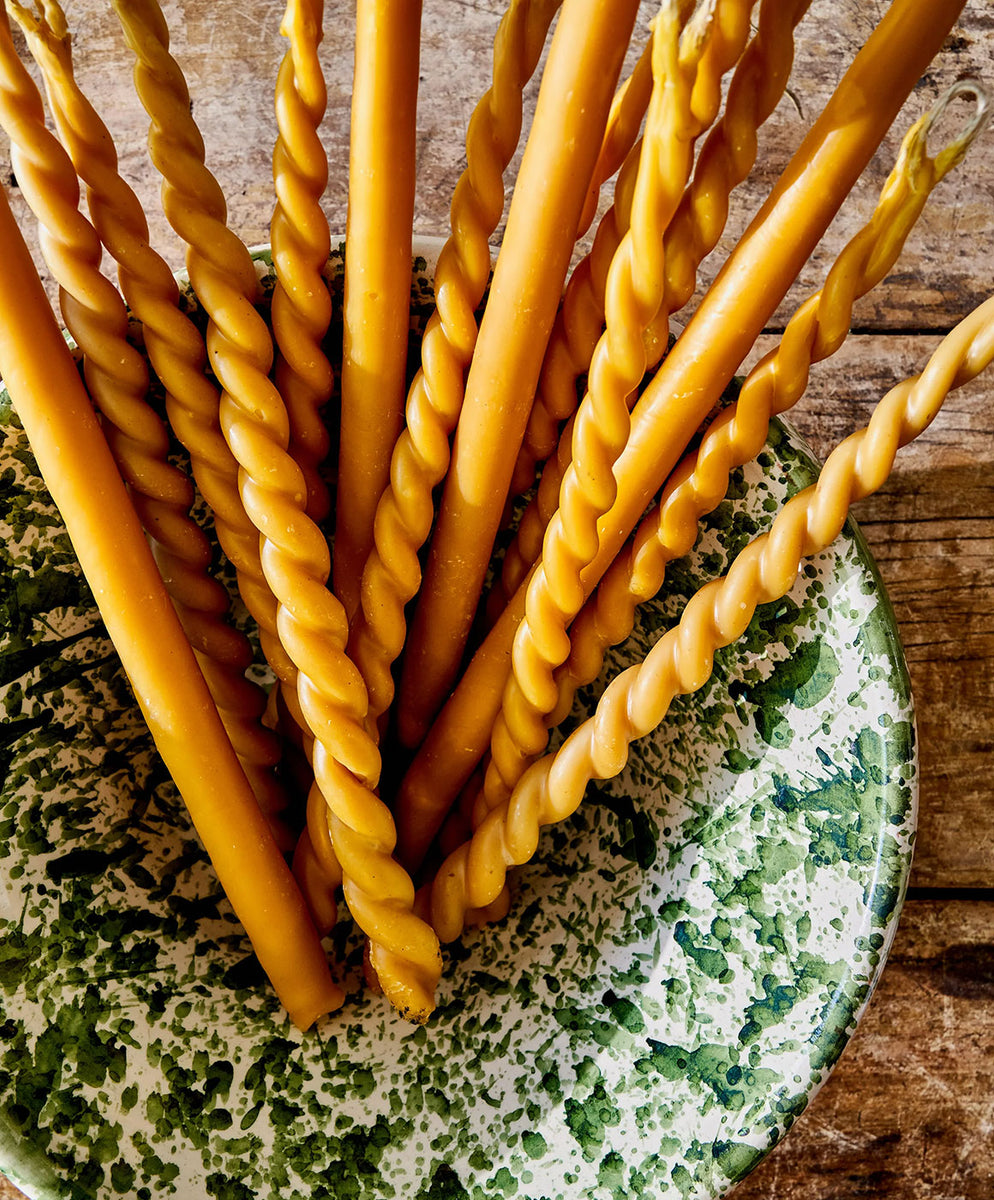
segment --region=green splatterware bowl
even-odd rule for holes
[[[513,911],[501,926],[472,932],[448,951],[438,1010],[427,1029],[412,1028],[361,986],[361,942],[345,921],[332,937],[351,1000],[305,1036],[292,1029],[262,977],[149,739],[14,414],[2,411],[2,800],[0,1166],[31,1197],[197,1199],[498,1198],[720,1197],[782,1137],[833,1066],[872,990],[891,942],[908,874],[915,823],[914,729],[908,682],[891,610],[865,545],[851,524],[834,547],[805,566],[788,598],[760,609],[741,642],[718,655],[714,677],[698,695],[678,701],[658,734],[642,743],[622,778],[592,787],[573,821],[545,833],[536,862],[519,873]],[[611,672],[642,656],[691,593],[769,522],[784,496],[811,482],[816,467],[794,435],[777,424],[760,459],[738,474],[691,555],[671,568],[666,595],[646,607],[636,634],[610,661]],[[592,706],[600,686],[580,695],[577,715]],[[432,266],[420,264],[422,300]]]

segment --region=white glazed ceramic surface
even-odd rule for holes
[[[437,1011],[426,1029],[412,1028],[361,986],[361,942],[346,919],[330,939],[351,996],[345,1008],[305,1035],[292,1028],[272,997],[152,746],[14,414],[4,409],[2,470],[0,836],[0,1165],[30,1196],[201,1200],[538,1198],[717,1197],[743,1176],[794,1121],[843,1048],[883,964],[904,892],[915,825],[914,733],[908,682],[889,605],[863,543],[851,525],[831,550],[805,566],[789,597],[760,609],[741,642],[718,655],[713,678],[698,695],[678,701],[660,732],[640,744],[620,779],[592,786],[575,819],[544,834],[536,861],[517,875],[511,916],[448,949]],[[738,474],[691,555],[671,568],[664,596],[645,608],[637,634],[610,659],[610,672],[639,658],[680,613],[682,601],[770,521],[784,497],[812,480],[812,462],[794,437],[777,425],[761,458]],[[603,682],[581,694],[577,716],[592,706]]]

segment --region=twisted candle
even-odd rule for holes
[[[727,220],[729,194],[750,173],[757,153],[757,132],[781,99],[794,61],[793,31],[806,12],[812,0],[789,0],[786,5],[767,0],[761,6],[757,31],[743,54],[731,80],[725,112],[704,143],[690,184],[665,234],[666,287],[662,304],[647,333],[648,366],[655,366],[666,349],[670,316],[687,302],[693,291],[700,262],[716,245]],[[538,491],[523,514],[514,540],[505,554],[500,587],[490,608],[492,618],[522,582],[540,553],[545,530],[558,503],[559,490],[571,453],[571,425],[559,436],[560,425],[575,409],[576,379],[587,369],[603,316],[603,291],[595,264],[595,253],[604,253],[595,242],[589,273],[573,272],[579,296],[564,298],[561,328],[551,342],[517,472],[519,485],[538,462],[547,462]],[[610,242],[611,224],[606,225],[604,236]],[[736,48],[729,38],[729,54]],[[549,458],[558,443],[556,457]]]
[[[502,176],[517,146],[522,122],[522,90],[536,68],[550,24],[562,0],[513,0],[498,27],[494,45],[492,84],[473,110],[466,137],[467,165],[455,188],[450,214],[451,233],[440,254],[434,274],[436,306],[422,337],[422,365],[408,392],[405,426],[392,454],[389,485],[379,501],[374,526],[374,545],[363,571],[361,609],[354,622],[348,649],[367,683],[371,716],[377,718],[389,708],[395,690],[390,667],[403,647],[406,633],[405,604],[416,594],[422,576],[417,554],[427,538],[434,516],[432,490],[445,476],[449,463],[449,438],[457,422],[463,398],[464,373],[472,357],[478,333],[475,314],[484,294],[490,270],[489,239],[502,216],[505,194]]]
[[[126,490],[4,193],[0,188],[0,240],[4,248],[4,269],[0,274],[0,307],[4,314],[4,337],[0,339],[0,370],[39,467],[59,511],[158,750],[187,807],[224,888],[291,1019],[302,1029],[341,1004],[344,995],[330,978],[326,959],[293,879],[275,845],[234,754],[157,569]],[[0,11],[4,39],[10,40],[5,11]]]
[[[686,191],[669,230],[665,298],[660,310],[647,335],[649,362],[655,367],[668,347],[669,317],[682,308],[694,293],[699,264],[714,250],[727,222],[730,193],[749,176],[757,157],[757,134],[783,97],[793,65],[795,29],[806,14],[812,0],[763,0],[757,30],[731,80],[724,115],[703,143],[690,187]]]
[[[416,117],[419,75],[422,0],[356,0],[344,276],[340,438],[334,538],[334,586],[352,622],[359,607],[362,571],[373,544],[376,507],[389,478],[392,451],[403,428],[406,391],[417,136]]]
[[[597,205],[600,186],[617,171],[638,139],[640,127],[648,106],[652,87],[651,40],[643,50],[632,72],[619,89],[612,104],[600,153],[586,198],[578,229],[578,238],[585,233],[593,219]],[[744,5],[728,0],[716,0],[712,34],[704,53],[691,100],[691,109],[699,124],[699,133],[708,128],[714,120],[719,107],[722,76],[740,56],[748,33],[751,11],[757,0]]]
[[[597,521],[616,499],[613,465],[627,442],[630,421],[627,397],[644,375],[646,359],[642,335],[661,303],[665,276],[663,232],[677,206],[691,168],[694,124],[689,105],[694,81],[710,31],[710,12],[702,7],[684,29],[676,0],[667,1],[654,21],[652,48],[653,90],[633,196],[630,225],[610,265],[605,294],[606,329],[593,352],[586,394],[578,410],[573,437],[573,460],[564,477],[558,506],[545,535],[541,560],[528,585],[524,619],[515,633],[511,670],[491,739],[491,762],[485,777],[482,801],[488,811],[506,798],[533,756],[544,748],[547,738],[545,718],[556,702],[553,672],[569,655],[568,626],[584,602],[579,573],[595,557],[598,542]]]
[[[147,244],[147,222],[138,200],[120,179],[108,151],[109,133],[72,80],[68,46],[63,46],[61,32],[49,44],[57,60],[42,64],[47,80],[51,70],[51,97],[57,121],[81,172],[95,207],[92,214],[112,256],[118,261],[124,295],[143,323],[143,334],[149,358],[166,391],[168,416],[174,432],[191,455],[192,470],[198,486],[214,513],[217,532],[224,552],[237,565],[245,556],[258,558],[258,535],[243,512],[237,490],[237,466],[222,436],[217,415],[219,393],[204,375],[206,355],[202,337],[188,318],[177,309],[178,287],[167,265]],[[53,0],[46,0],[46,10],[55,18]]]
[[[888,477],[897,450],[927,428],[950,390],[971,380],[994,359],[994,301],[992,297],[973,312],[944,339],[921,375],[897,385],[880,401],[867,427],[846,439],[830,456],[817,483],[797,494],[781,510],[768,533],[754,540],[734,560],[726,576],[703,586],[687,604],[679,623],[659,639],[642,662],[617,675],[601,697],[594,714],[569,737],[559,751],[535,763],[519,782],[510,798],[491,811],[472,839],[450,855],[436,876],[431,898],[433,922],[443,942],[460,935],[468,909],[485,907],[502,892],[508,867],[525,863],[535,854],[541,827],[567,818],[577,809],[589,780],[611,778],[623,771],[632,741],[653,731],[664,718],[674,696],[698,691],[712,674],[714,651],[731,644],[745,631],[758,605],[783,597],[793,585],[802,558],[818,553],[838,537],[851,504],[877,490]]]
[[[331,497],[318,469],[330,450],[330,439],[321,411],[331,397],[334,375],[321,345],[331,323],[331,300],[323,275],[330,252],[330,232],[321,205],[328,178],[327,156],[317,132],[326,107],[326,87],[317,51],[322,37],[323,0],[288,0],[280,31],[291,42],[278,72],[275,95],[278,136],[273,155],[273,172],[277,201],[271,223],[271,245],[276,284],[272,297],[271,323],[277,350],[274,379],[287,407],[290,427],[289,451],[302,470],[307,490],[307,514],[318,523],[328,515]]]
[[[211,550],[205,535],[188,514],[194,495],[187,476],[167,460],[169,441],[165,425],[147,404],[148,376],[143,358],[127,339],[127,313],[121,297],[99,269],[103,249],[96,231],[78,210],[79,191],[74,165],[61,145],[45,127],[41,96],[14,52],[6,23],[0,43],[0,119],[12,140],[12,159],[24,196],[40,221],[40,241],[44,256],[60,286],[60,299],[66,326],[84,354],[84,374],[90,394],[107,421],[107,442],[130,489],[139,518],[152,540],[157,563],[235,747],[249,769],[253,790],[273,819],[273,830],[282,845],[288,845],[289,834],[275,815],[286,802],[270,770],[279,755],[275,739],[258,724],[265,697],[241,675],[252,658],[247,640],[224,621],[229,602],[225,591],[210,575]],[[49,73],[58,59],[45,48],[58,46],[61,62],[69,58],[68,38],[56,8],[49,7],[56,26],[45,25],[21,5],[11,5],[15,16],[25,25]],[[107,165],[107,154],[114,154],[108,140],[85,169],[116,177],[116,164]],[[97,200],[93,218],[106,218],[109,210]],[[78,151],[85,136],[68,130]]]
[[[637,607],[655,595],[662,585],[667,563],[689,552],[697,536],[697,521],[724,498],[731,470],[758,455],[766,439],[770,418],[791,408],[807,387],[810,366],[836,352],[848,334],[855,300],[875,286],[892,269],[934,186],[960,161],[987,120],[987,97],[976,82],[965,80],[954,85],[905,135],[896,165],[885,183],[872,218],[844,249],[829,272],[824,286],[801,306],[789,320],[779,345],[762,359],[744,380],[737,400],[710,424],[696,453],[687,457],[674,471],[656,506],[638,529],[632,545],[616,559],[571,629],[571,655],[557,675],[559,698],[548,724],[552,727],[567,716],[577,689],[599,676],[606,649],[623,641],[633,629]],[[928,133],[954,98],[969,95],[977,98],[977,111],[962,133],[931,158],[927,152]]]
[[[592,591],[676,463],[696,429],[717,402],[746,353],[865,166],[918,77],[938,49],[961,7],[959,0],[937,7],[926,0],[894,0],[857,56],[768,197],[736,245],[674,347],[645,388],[633,411],[631,437],[616,465],[618,499],[601,524],[598,556],[584,575],[585,590]]]
[[[262,570],[279,604],[273,621],[267,608],[255,615],[274,670],[286,684],[294,683],[301,711],[314,738],[313,765],[335,851],[342,866],[344,893],[352,915],[371,941],[371,958],[385,993],[411,1020],[424,1020],[430,1012],[441,966],[434,931],[413,914],[414,888],[407,873],[391,858],[396,835],[390,811],[374,792],[380,772],[379,752],[364,726],[368,701],[362,679],[344,652],[348,626],[342,605],[326,586],[331,563],[324,535],[306,514],[303,474],[288,453],[289,423],[281,397],[268,377],[273,348],[265,323],[252,306],[257,281],[248,251],[224,222],[220,189],[203,162],[203,145],[190,115],[188,93],[179,66],[168,52],[168,31],[156,0],[116,0],[114,5],[136,59],[136,88],[153,124],[150,139],[153,160],[164,179],[164,204],[169,221],[188,245],[188,267],[193,284],[210,319],[207,340],[211,363],[222,388],[220,419],[225,437],[239,466],[241,500],[260,537]]]
[[[333,846],[326,811],[326,803],[319,787],[312,782],[307,796],[307,822],[298,839],[293,853],[292,868],[317,928],[322,935],[329,933],[337,924],[337,891],[343,880],[341,865]],[[309,761],[313,762],[313,741],[311,741]]]
[[[677,343],[646,388],[633,413],[632,436],[615,469],[620,498],[601,524],[598,558],[583,572],[582,585],[589,595],[668,476],[693,433],[712,408],[875,149],[921,70],[929,63],[962,6],[959,0],[939,9],[923,0],[895,0],[863,47],[700,304]],[[405,863],[417,863],[451,803],[486,749],[506,679],[513,634],[524,612],[524,588],[519,588],[470,662],[403,779],[396,807]]]
[[[39,223],[39,239],[44,258],[59,285],[59,299],[69,331],[82,351],[88,391],[109,422],[107,436],[123,476],[135,492],[145,528],[154,528],[160,519],[166,535],[175,534],[174,553],[201,565],[207,545],[200,531],[181,516],[193,501],[192,488],[181,471],[167,462],[168,435],[163,423],[146,404],[148,377],[145,362],[127,340],[127,314],[123,301],[112,284],[99,273],[102,247],[93,227],[78,210],[79,190],[75,170],[59,141],[46,129],[42,98],[15,51],[6,20],[0,24],[0,122],[11,140],[11,161],[24,197]]]
[[[577,230],[578,239],[585,234],[594,218],[602,185],[620,168],[637,142],[652,90],[652,77],[651,62],[652,40],[651,35],[632,72],[618,89],[611,106],[600,151],[586,197]]]
[[[87,186],[87,200],[94,229],[116,262],[123,296],[142,325],[145,345],[150,360],[166,387],[167,410],[178,436],[191,452],[191,468],[198,485],[225,510],[233,494],[235,508],[241,513],[236,487],[236,466],[217,425],[217,390],[202,376],[205,353],[201,335],[177,307],[178,287],[166,263],[149,245],[147,220],[136,196],[119,174],[116,153],[109,131],[75,82],[68,31],[61,7],[53,0],[45,0],[45,10],[32,13],[20,4],[10,4],[42,73],[56,125],[77,173]],[[278,816],[288,801],[272,770],[281,756],[277,737],[259,722],[267,701],[263,690],[243,676],[253,657],[248,639],[227,624],[228,598],[224,589],[209,576],[210,549],[199,529],[190,530],[185,508],[159,512],[138,494],[135,501],[152,535],[155,556],[225,726],[263,810],[270,816],[274,837],[287,850],[293,837]],[[224,492],[214,483],[219,471],[225,480]],[[40,150],[45,137],[38,132],[35,143]],[[91,244],[91,256],[100,257]]]
[[[589,367],[591,356],[604,327],[604,298],[611,262],[629,226],[633,190],[641,156],[641,140],[626,157],[616,182],[614,201],[599,222],[590,253],[582,258],[569,277],[544,357],[534,403],[512,475],[510,496],[520,497],[533,487],[538,468],[557,444],[561,422],[573,415],[577,405],[577,382]],[[559,490],[568,460],[567,456],[560,471],[528,505],[504,557],[501,578],[488,599],[488,618],[492,623],[538,557],[545,529],[558,503]],[[546,520],[537,524],[533,510],[539,504]],[[571,442],[571,432],[560,441]]]
[[[136,56],[135,88],[150,117],[149,146],[152,161],[163,177],[162,200],[165,216],[183,239],[212,249],[217,269],[228,280],[228,322],[236,323],[260,296],[255,268],[240,241],[225,227],[226,205],[219,185],[203,164],[204,142],[191,116],[189,94],[181,70],[168,53],[168,31],[157,3],[126,4],[122,2],[114,4],[130,47]],[[220,541],[237,572],[238,587],[247,608],[259,627],[263,653],[279,679],[292,672],[293,666],[274,633],[277,603],[261,567],[258,532],[245,512],[238,491],[238,465],[233,456],[230,461],[212,457],[210,464],[219,468],[212,480],[225,507],[215,509]],[[191,283],[202,305],[209,314],[204,295],[208,261],[200,254],[187,258]],[[217,392],[213,417],[220,429],[220,396]],[[208,431],[206,419],[196,429],[197,435]],[[233,479],[226,470],[231,463],[235,468]]]

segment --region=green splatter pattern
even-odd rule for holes
[[[914,730],[907,679],[884,591],[855,529],[803,570],[790,596],[759,611],[741,643],[717,655],[714,677],[698,695],[682,699],[618,780],[593,786],[575,819],[544,834],[537,862],[518,873],[510,918],[450,949],[437,1012],[427,1029],[413,1029],[361,988],[361,943],[346,920],[333,938],[350,1004],[304,1036],[290,1026],[264,981],[146,733],[14,414],[2,414],[0,760],[3,883],[0,899],[0,1164],[28,1194],[39,1198],[272,1200],[292,1195],[341,1200],[607,1200],[722,1196],[788,1129],[839,1055],[874,984],[891,940],[908,872],[915,822]],[[728,495],[610,670],[634,660],[679,616],[683,599],[768,523],[779,501],[812,478],[812,465],[793,437],[777,425],[761,458],[736,476]],[[576,719],[593,704],[601,684],[580,695]]]

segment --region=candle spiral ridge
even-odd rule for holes
[[[763,0],[756,32],[730,82],[724,115],[703,143],[691,183],[674,218],[669,235],[664,303],[646,335],[650,364],[655,366],[668,348],[669,317],[682,308],[693,294],[699,265],[715,248],[727,222],[730,194],[750,174],[758,153],[758,131],[775,109],[786,89],[794,59],[794,31],[810,7],[811,0]]]
[[[652,41],[650,37],[631,73],[619,88],[611,106],[600,151],[590,183],[577,231],[578,239],[586,233],[595,215],[601,187],[623,164],[638,140],[641,126],[649,101],[652,85],[651,55]]]
[[[326,108],[327,92],[317,52],[321,37],[321,0],[289,0],[281,29],[291,42],[277,75],[275,103],[279,134],[273,154],[273,174],[278,199],[271,222],[272,258],[277,280],[272,299],[271,323],[278,351],[274,379],[287,407],[290,426],[290,451],[303,473],[307,490],[307,513],[314,521],[324,520],[330,509],[330,495],[318,469],[330,451],[330,435],[319,411],[331,397],[334,374],[322,344],[331,322],[332,303],[323,275],[330,251],[330,232],[320,203],[328,180],[327,157],[317,132]]]
[[[576,690],[598,677],[607,648],[621,643],[633,629],[638,606],[653,597],[662,586],[667,563],[689,552],[696,538],[698,520],[717,505],[726,493],[730,472],[759,453],[765,441],[771,417],[791,409],[807,388],[810,366],[837,352],[848,334],[855,301],[879,283],[893,267],[933,188],[962,158],[986,121],[987,98],[975,80],[961,80],[946,92],[934,107],[909,129],[870,220],[843,249],[827,275],[823,288],[801,305],[788,322],[779,345],[762,359],[744,380],[735,403],[723,411],[707,429],[697,450],[676,468],[653,511],[645,518],[625,552],[619,555],[572,626],[570,658],[556,674],[560,697],[548,724],[555,726],[569,713]],[[931,158],[926,150],[929,133],[953,99],[971,95],[977,103],[974,116],[961,133]]]
[[[920,434],[935,416],[949,391],[971,380],[994,359],[994,297],[977,308],[944,339],[921,375],[898,384],[878,404],[867,427],[843,441],[828,459],[817,483],[797,494],[781,510],[768,533],[756,538],[734,559],[726,575],[705,585],[689,601],[678,624],[659,639],[642,662],[619,674],[603,693],[595,711],[558,750],[531,766],[508,799],[491,811],[471,839],[446,859],[436,876],[431,895],[433,922],[443,942],[454,939],[463,930],[467,909],[484,907],[502,892],[508,868],[528,861],[535,853],[541,827],[567,818],[578,808],[589,780],[613,778],[625,768],[631,742],[651,732],[663,720],[674,696],[698,690],[712,674],[714,651],[731,644],[745,631],[758,605],[780,598],[792,588],[802,558],[818,553],[838,537],[851,504],[877,490],[887,478],[898,449]]]
[[[168,30],[158,5],[141,0],[135,5],[116,0],[113,5],[135,58],[135,87],[151,121],[148,138],[151,159],[163,178],[162,205],[169,223],[187,243],[210,247],[219,270],[226,273],[233,299],[226,298],[223,312],[218,298],[217,319],[236,322],[259,289],[252,261],[232,247],[232,239],[244,248],[225,226],[226,207],[221,188],[203,164],[204,143],[190,115],[190,97],[182,72],[168,52]],[[292,664],[271,631],[276,627],[276,601],[261,569],[258,535],[242,506],[238,491],[238,467],[230,453],[222,456],[213,432],[220,431],[218,391],[211,389],[212,414],[207,418],[207,391],[201,388],[204,421],[185,425],[192,452],[206,456],[210,467],[205,496],[214,511],[219,540],[236,569],[239,590],[247,608],[259,626],[263,651],[278,678],[292,670]],[[200,297],[202,257],[188,261],[191,283]],[[218,235],[218,225],[228,236]]]
[[[783,171],[773,191],[734,250],[657,376],[649,380],[633,412],[633,430],[637,435],[614,468],[619,476],[619,496],[609,522],[604,522],[598,557],[583,577],[591,591],[668,476],[680,452],[717,403],[734,375],[734,362],[741,362],[811,249],[820,238],[918,77],[947,32],[954,13],[910,0],[899,0],[899,7],[888,10]],[[415,862],[424,851],[426,834],[433,832],[486,750],[506,678],[513,633],[524,609],[525,589],[520,587],[466,666],[462,678],[438,714],[400,784],[396,807],[406,862]],[[755,302],[735,309],[744,273],[756,276]],[[679,389],[685,402],[673,405],[671,384]],[[655,429],[665,433],[665,444],[652,434]],[[721,361],[709,361],[711,346]],[[892,37],[899,53],[889,49]]]
[[[281,397],[267,376],[274,352],[265,322],[252,305],[257,280],[247,249],[225,224],[223,207],[211,202],[221,193],[203,160],[203,144],[190,117],[185,79],[168,50],[168,34],[156,0],[114,0],[136,59],[136,85],[152,122],[153,156],[166,184],[167,217],[187,243],[190,277],[210,318],[207,341],[212,366],[222,386],[219,421],[239,468],[239,483],[244,508],[259,534],[261,571],[278,602],[274,623],[263,625],[268,612],[257,615],[263,646],[281,646],[282,656],[269,661],[280,679],[295,685],[298,702],[314,739],[313,765],[351,913],[371,941],[371,957],[385,993],[410,1019],[423,1021],[431,1011],[441,967],[436,935],[413,913],[414,889],[407,872],[391,858],[396,839],[392,814],[375,792],[380,770],[379,751],[366,729],[367,695],[360,674],[346,655],[347,620],[341,603],[326,586],[331,560],[325,536],[306,514],[303,474],[288,452],[289,422]]]
[[[149,244],[147,219],[139,201],[120,174],[110,133],[75,81],[68,34],[62,9],[54,0],[45,0],[44,12],[31,12],[16,3],[9,8],[20,24],[41,71],[59,133],[80,178],[86,183],[89,211],[97,234],[117,264],[122,293],[142,327],[147,356],[164,386],[170,422],[191,454],[191,470],[203,494],[215,499],[218,462],[238,508],[236,466],[217,425],[217,391],[202,374],[206,356],[201,335],[177,306],[178,288],[168,265]],[[259,721],[267,704],[264,691],[243,676],[253,657],[248,639],[225,622],[229,607],[227,592],[207,574],[211,553],[199,530],[190,538],[185,509],[148,514],[155,556],[227,732],[281,847],[289,846],[291,835],[276,815],[286,806],[286,796],[271,770],[280,759],[279,739]]]
[[[510,495],[517,497],[531,489],[539,466],[556,447],[562,422],[574,415],[577,405],[577,381],[588,370],[594,348],[604,328],[605,291],[611,262],[629,227],[633,188],[639,165],[642,145],[640,140],[626,157],[616,182],[614,201],[599,222],[590,253],[579,262],[569,278],[546,351],[536,395],[512,477]],[[545,470],[539,481],[538,492],[524,512],[515,535],[504,556],[500,580],[488,599],[488,617],[492,624],[540,554],[545,529],[558,504],[559,491],[569,458],[542,486]],[[572,424],[563,439],[568,447],[572,438]],[[536,520],[537,512],[544,513],[544,521]]]
[[[522,90],[538,64],[550,24],[562,0],[513,0],[496,31],[493,61],[493,82],[472,113],[466,137],[467,165],[455,188],[450,212],[451,234],[439,256],[434,275],[436,307],[422,337],[422,366],[408,391],[406,423],[391,457],[390,481],[376,508],[373,546],[363,572],[360,611],[356,614],[349,649],[369,688],[370,716],[377,719],[391,704],[395,688],[390,668],[403,647],[406,633],[405,605],[416,593],[422,579],[418,553],[427,538],[434,516],[432,490],[445,476],[449,463],[449,438],[457,422],[464,395],[464,373],[472,357],[478,331],[474,312],[484,295],[490,271],[489,238],[499,223],[504,203],[503,174],[517,146],[522,122]]]
[[[787,9],[768,0],[761,6],[757,31],[746,47],[731,79],[725,113],[704,142],[690,183],[666,232],[666,289],[660,311],[647,330],[648,366],[655,366],[667,346],[670,315],[684,305],[694,289],[698,264],[716,246],[727,219],[730,192],[748,176],[757,155],[757,129],[765,122],[783,94],[793,62],[793,30],[809,7],[811,0],[791,0]],[[603,291],[595,288],[567,313],[568,291],[563,307],[565,347],[552,342],[525,442],[532,464],[548,460],[538,491],[523,513],[517,532],[504,558],[499,597],[503,603],[515,592],[540,554],[544,532],[557,505],[559,488],[570,457],[571,426],[559,434],[560,425],[575,409],[577,377],[585,371],[601,327]],[[585,288],[597,279],[580,277]],[[559,451],[550,459],[559,438]]]
[[[486,773],[480,814],[504,800],[532,757],[544,748],[547,736],[545,718],[557,701],[553,672],[569,655],[568,625],[584,603],[580,572],[596,556],[598,541],[597,521],[614,503],[616,488],[612,467],[627,443],[630,426],[628,396],[645,374],[645,351],[641,335],[661,303],[664,274],[664,230],[676,208],[692,165],[694,125],[690,105],[693,82],[710,30],[710,14],[705,8],[683,28],[676,2],[664,4],[653,28],[653,91],[632,202],[631,223],[610,265],[605,294],[606,329],[592,355],[586,394],[578,410],[573,433],[573,459],[563,479],[558,509],[546,530],[541,560],[528,586],[524,618],[516,631],[512,651],[512,665],[491,739],[491,761]]]
[[[0,122],[11,140],[11,162],[23,195],[39,223],[39,240],[46,261],[59,286],[60,301],[69,331],[84,354],[84,369],[90,393],[110,424],[107,434],[124,477],[145,509],[144,517],[162,514],[167,534],[187,535],[182,548],[202,560],[206,542],[195,527],[185,531],[169,521],[169,510],[190,506],[193,496],[189,480],[166,460],[168,437],[164,424],[144,401],[148,390],[147,368],[139,353],[127,341],[127,312],[119,293],[98,270],[103,251],[95,230],[79,210],[79,187],[74,167],[59,141],[46,128],[41,95],[17,56],[6,21],[0,22]]]

